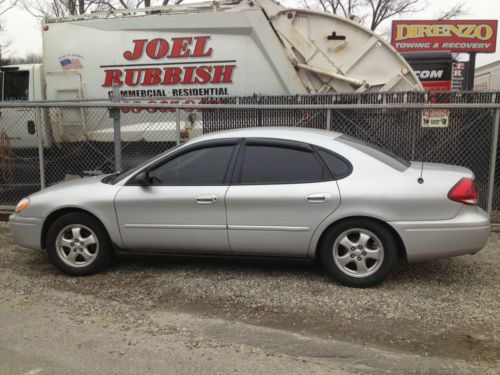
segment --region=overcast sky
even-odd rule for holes
[[[9,40],[10,44],[6,52],[10,56],[22,56],[30,52],[41,53],[42,48],[42,44],[40,28],[40,20],[32,16],[27,12],[20,9],[15,8],[4,14],[0,19],[0,21],[4,29],[1,36],[3,40]],[[467,19],[500,19],[500,0],[465,0],[468,11],[468,15],[461,17]],[[425,10],[409,18],[418,19],[432,19],[439,13],[440,9],[446,8],[462,1],[460,0],[428,0],[429,5]],[[477,67],[500,59],[500,49],[497,42],[497,52],[493,54],[478,54],[477,61]],[[295,0],[288,0],[289,3]]]

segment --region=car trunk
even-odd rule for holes
[[[453,187],[463,178],[474,178],[473,172],[469,169],[464,167],[437,163],[419,162],[414,161],[404,173],[415,179],[415,183],[419,186],[417,190],[419,197],[434,203],[428,206],[427,213],[428,219],[441,220],[449,219],[457,215],[463,204],[448,199],[448,194]]]

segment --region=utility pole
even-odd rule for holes
[[[469,53],[468,75],[467,80],[467,86],[468,84],[467,90],[473,90],[474,88],[474,78],[475,72],[476,56],[476,52],[471,52],[473,53]]]

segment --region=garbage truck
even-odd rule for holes
[[[382,38],[354,21],[323,12],[287,8],[272,0],[222,0],[152,8],[116,10],[59,18],[45,18],[42,23],[43,64],[8,66],[2,68],[2,101],[58,101],[100,99],[109,98],[116,85],[123,101],[163,98],[162,102],[191,103],[197,98],[252,95],[311,94],[339,92],[394,91],[423,90],[420,82],[409,64]],[[0,132],[11,148],[37,148],[36,128],[43,128],[43,144],[45,148],[80,141],[112,142],[112,119],[108,117],[96,118],[88,114],[85,108],[61,108],[39,116],[34,109],[2,108],[0,118]],[[122,116],[122,137],[139,132],[147,133],[151,123],[139,115]],[[189,115],[190,122],[197,116]],[[171,121],[161,125],[171,126]]]

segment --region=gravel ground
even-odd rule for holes
[[[59,273],[49,262],[44,252],[23,249],[15,246],[6,224],[0,223],[0,272],[8,277],[0,279],[1,287],[26,295],[52,290],[96,298],[108,304],[125,304],[132,309],[125,318],[129,324],[143,324],[141,317],[145,310],[151,316],[161,316],[161,312],[186,312],[200,317],[217,318],[285,330],[327,339],[332,338],[422,356],[440,357],[449,360],[459,359],[490,369],[500,370],[500,234],[493,232],[487,247],[475,256],[467,256],[409,265],[402,264],[388,281],[375,288],[362,290],[343,287],[332,281],[316,266],[301,264],[282,264],[160,259],[130,259],[118,261],[104,273],[84,278],[70,278]],[[83,301],[80,309],[88,308]]]

